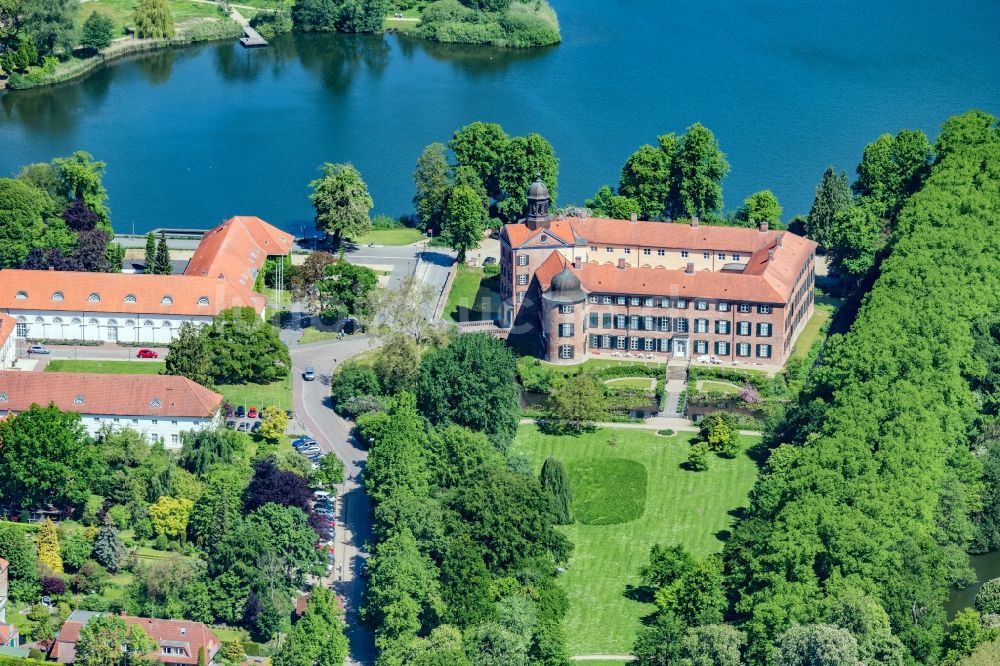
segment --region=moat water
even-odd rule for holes
[[[243,50],[234,41],[167,51],[122,61],[63,86],[0,94],[0,175],[11,175],[22,165],[83,149],[106,161],[113,222],[119,232],[144,231],[161,225],[207,227],[232,214],[257,214],[295,233],[312,226],[307,186],[320,163],[350,161],[360,168],[375,200],[375,211],[396,215],[411,211],[413,162],[427,143],[447,140],[455,129],[474,120],[499,121],[512,135],[538,131],[552,142],[560,159],[559,203],[580,203],[604,183],[615,183],[623,160],[639,145],[698,121],[714,130],[733,168],[724,186],[727,207],[734,208],[752,191],[774,189],[789,216],[808,211],[816,181],[828,163],[852,173],[864,145],[882,133],[920,127],[933,137],[944,118],[974,107],[1000,114],[1000,10],[995,0],[891,1],[861,5],[804,0],[664,2],[657,0],[555,0],[565,41],[559,46],[527,52],[432,44],[397,36],[287,35],[265,49]]]

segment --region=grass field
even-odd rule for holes
[[[149,360],[132,360],[128,361],[106,360],[81,360],[55,359],[48,362],[45,368],[45,372],[67,372],[117,374],[160,374],[166,365],[163,361]]]
[[[426,238],[422,232],[417,229],[406,227],[401,228],[374,230],[368,234],[354,241],[357,245],[364,245],[373,244],[377,245],[398,246],[409,245],[425,239]]]
[[[814,313],[805,326],[795,342],[790,358],[795,359],[805,359],[822,332],[822,328],[830,319],[834,312],[834,308],[830,305],[816,304]]]
[[[748,493],[758,473],[755,463],[744,453],[730,460],[711,457],[709,471],[694,473],[680,468],[687,456],[690,433],[665,437],[647,431],[626,429],[615,430],[603,429],[577,436],[551,436],[540,433],[535,426],[521,426],[512,451],[528,455],[537,470],[548,455],[562,460],[569,471],[571,487],[582,493],[573,500],[573,512],[581,512],[577,500],[591,501],[599,491],[609,505],[618,502],[623,472],[628,483],[633,483],[639,474],[634,463],[644,468],[646,482],[645,509],[637,519],[613,525],[587,525],[580,522],[561,528],[576,546],[566,572],[560,578],[571,600],[566,626],[570,655],[630,653],[641,618],[651,613],[655,607],[625,597],[626,586],[639,584],[637,569],[646,562],[650,547],[656,543],[685,545],[694,555],[703,556],[719,551],[734,520],[733,510],[746,505]],[[595,469],[597,473],[587,472],[582,480],[573,476],[585,467]],[[599,475],[601,460],[613,465],[603,476]],[[745,437],[740,439],[745,448],[757,439]],[[608,515],[620,510],[610,505],[605,510]],[[634,499],[639,493],[630,491],[625,495]],[[593,487],[603,482],[603,491]]]
[[[459,265],[445,304],[443,316],[457,322],[468,321],[480,321],[494,318],[499,310],[499,275],[488,278],[484,277],[483,268]]]
[[[554,364],[542,361],[542,365],[547,367],[557,372],[562,375],[569,376],[584,372],[591,372],[612,366],[631,365],[653,366],[658,367],[661,373],[665,376],[666,366],[663,362],[645,362],[629,359],[616,360],[612,359],[595,359],[591,358],[582,363],[569,366]]]
[[[336,339],[339,333],[335,331],[326,331],[313,327],[308,327],[303,330],[303,334],[298,341],[298,344],[307,344],[315,342],[319,342],[329,340]]]
[[[292,385],[291,376],[269,384],[254,384],[220,385],[216,386],[215,390],[223,395],[225,399],[233,405],[254,406],[259,408],[263,406],[275,405],[283,409],[292,409]]]
[[[702,392],[713,393],[723,393],[736,395],[741,391],[741,387],[729,382],[709,380],[699,380],[697,383],[697,390]]]
[[[605,380],[606,385],[617,388],[628,388],[644,390],[655,390],[657,381],[656,379],[644,377],[625,377]]]
[[[78,5],[75,23],[79,28],[94,10],[111,18],[115,26],[115,37],[124,36],[126,28],[134,27],[132,16],[133,9],[138,4],[138,0],[89,0]],[[185,0],[168,0],[176,25],[192,19],[213,18],[218,18],[222,16],[217,5]]]

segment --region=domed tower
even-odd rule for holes
[[[536,177],[535,181],[530,185],[528,192],[528,202],[524,222],[526,226],[533,230],[549,227],[549,218],[548,209],[550,201],[550,196],[548,190],[539,173]]]
[[[584,360],[586,335],[584,330],[586,294],[582,289],[580,279],[570,270],[569,265],[552,278],[549,288],[542,294],[542,310],[541,314],[546,351],[546,358],[551,362],[578,362]]]

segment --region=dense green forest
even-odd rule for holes
[[[833,336],[809,385],[772,438],[766,469],[752,492],[750,509],[725,547],[725,571],[732,619],[748,634],[747,663],[936,663],[966,651],[955,626],[947,627],[943,605],[951,585],[969,580],[971,572],[964,552],[976,541],[979,549],[996,546],[996,471],[984,487],[982,457],[992,460],[996,446],[996,325],[983,319],[1000,309],[1000,235],[1000,137],[995,118],[979,111],[948,119],[935,145],[933,166],[923,186],[902,205],[871,291],[865,296],[853,327],[845,336]],[[837,661],[794,661],[794,656],[823,643],[839,645]]]

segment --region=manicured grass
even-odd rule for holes
[[[236,406],[243,405],[247,407],[254,406],[259,408],[270,405],[275,405],[282,409],[292,409],[292,382],[290,376],[269,384],[251,384],[219,385],[214,389],[223,395],[225,400]]]
[[[644,390],[655,390],[657,380],[652,378],[640,377],[625,377],[606,380],[604,383],[612,387],[619,388],[628,388]]]
[[[359,239],[353,241],[359,245],[365,245],[372,244],[377,245],[400,246],[413,244],[426,238],[422,232],[417,229],[406,227],[401,228],[374,230]]]
[[[698,391],[709,393],[723,393],[736,395],[741,391],[741,387],[728,382],[709,380],[701,380],[697,383]]]
[[[55,359],[48,362],[45,368],[45,372],[66,372],[89,373],[122,374],[160,374],[164,369],[166,364],[162,361],[150,360],[132,360],[126,361],[106,360],[79,360]]]
[[[833,314],[834,308],[829,305],[824,305],[816,304],[814,313],[796,340],[790,358],[801,360],[806,358],[815,343],[822,333],[823,326],[829,321]]]
[[[312,327],[307,327],[298,341],[298,344],[306,344],[336,339],[339,333],[335,331],[326,331]]]
[[[521,426],[512,451],[529,456],[537,471],[546,457],[561,459],[569,470],[571,487],[577,461],[596,466],[602,460],[611,463],[604,478],[610,494],[617,490],[619,461],[633,461],[644,467],[647,475],[645,511],[635,520],[614,525],[585,525],[580,522],[561,528],[575,546],[566,572],[559,577],[569,595],[570,605],[566,625],[570,655],[599,654],[630,654],[641,618],[653,612],[654,606],[625,597],[627,585],[639,585],[638,570],[647,560],[650,547],[655,543],[682,544],[699,558],[718,551],[735,519],[732,511],[747,504],[747,495],[758,473],[755,463],[743,453],[729,460],[711,456],[708,472],[689,472],[680,467],[687,457],[691,432],[665,438],[650,431],[627,429],[603,429],[577,436],[553,436],[541,434],[535,426]],[[757,439],[741,436],[741,443],[745,448]],[[600,477],[588,476],[586,483],[600,482]],[[579,510],[574,500],[573,511]]]
[[[90,0],[79,4],[76,15],[75,22],[78,27],[82,27],[83,23],[94,10],[111,18],[115,26],[115,37],[124,36],[126,28],[134,28],[132,14],[134,7],[138,5],[138,0]],[[167,0],[176,24],[189,19],[218,18],[222,16],[217,5],[195,2],[188,0]]]
[[[665,376],[666,366],[663,362],[645,362],[632,359],[623,359],[619,360],[607,359],[589,359],[582,363],[574,365],[562,365],[549,363],[542,361],[543,365],[563,375],[568,376],[574,375],[583,372],[591,372],[612,366],[633,365],[653,366],[657,368],[662,376]]]
[[[609,458],[596,458],[587,460],[575,460],[566,465],[572,494],[572,506],[575,520],[586,525],[611,525],[628,522],[640,518],[645,510],[647,487],[647,472],[643,464],[633,460]]]
[[[463,265],[459,265],[450,289],[444,310],[443,316],[457,322],[470,321],[481,321],[494,318],[499,310],[499,276],[485,277],[482,268]]]

